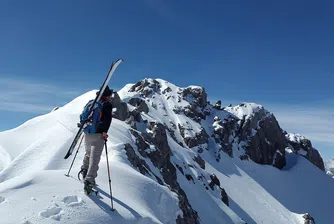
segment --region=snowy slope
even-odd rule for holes
[[[79,114],[87,101],[95,96],[95,91],[91,91],[75,99],[63,107],[50,113],[33,119],[17,128],[0,133],[0,223],[174,223],[179,216],[184,215],[179,206],[179,197],[166,183],[160,185],[157,178],[163,179],[160,170],[154,166],[151,160],[140,155],[133,131],[151,133],[151,130],[143,123],[137,122],[137,131],[124,122],[114,118],[109,132],[108,147],[115,212],[110,211],[109,189],[105,154],[102,155],[97,181],[100,195],[87,197],[83,194],[82,183],[77,180],[76,175],[80,168],[84,149],[82,145],[72,169],[70,178],[64,176],[70,165],[73,155],[67,161],[63,158],[75,134]],[[140,112],[146,123],[157,122],[164,124],[169,130],[173,130],[174,136],[167,132],[168,144],[172,152],[170,158],[172,165],[182,167],[176,170],[178,184],[186,194],[190,205],[197,212],[201,223],[304,223],[302,215],[308,212],[316,219],[317,223],[331,223],[332,217],[326,209],[332,206],[330,198],[334,198],[334,182],[306,159],[293,153],[287,153],[287,169],[280,170],[268,165],[260,165],[250,161],[241,161],[238,156],[231,158],[226,153],[220,152],[221,161],[217,162],[214,152],[218,149],[214,141],[191,148],[186,146],[185,139],[198,136],[204,128],[210,137],[219,124],[214,121],[216,116],[223,119],[233,115],[239,117],[250,116],[262,106],[255,104],[248,104],[243,108],[234,107],[219,111],[212,111],[206,119],[199,123],[179,112],[179,109],[191,106],[195,101],[192,97],[180,98],[179,93],[183,89],[163,80],[157,79],[160,85],[160,92],[152,92],[147,98],[137,91],[129,92],[133,85],[127,85],[117,93],[124,102],[128,102],[133,98],[143,99],[148,107],[149,113]],[[143,174],[129,162],[124,148],[127,143],[133,147],[137,156],[147,163],[153,175]],[[201,147],[205,150],[200,155],[205,162],[205,169],[194,161]],[[209,187],[211,174],[216,174],[221,186]],[[220,187],[226,191],[229,201],[229,206],[222,202]],[[185,129],[182,135],[179,130],[179,123]],[[151,144],[148,153],[157,149]],[[128,105],[130,110],[135,108]],[[195,89],[200,87],[190,86]]]

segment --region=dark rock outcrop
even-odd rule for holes
[[[133,85],[129,91],[132,92],[138,92],[142,93],[144,97],[148,97],[150,95],[155,92],[160,92],[161,85],[157,80],[153,79],[147,79],[147,78],[143,80],[139,82],[138,82],[134,85]]]
[[[126,103],[121,100],[117,92],[113,92],[112,99],[111,97],[111,102],[113,107],[113,111],[112,114],[113,118],[116,118],[122,121],[125,121],[128,117],[129,119],[129,111]]]
[[[216,110],[221,110],[221,102],[222,104],[221,100],[218,100],[213,106],[213,108],[218,109]]]
[[[194,158],[194,160],[198,165],[199,163],[199,166],[203,169],[205,169],[205,162],[200,155],[196,155]]]
[[[199,224],[199,218],[197,212],[193,209],[188,200],[186,194],[180,186],[177,180],[177,174],[176,169],[170,161],[170,157],[172,154],[171,150],[168,144],[166,132],[166,127],[160,123],[152,122],[149,125],[149,129],[153,132],[151,133],[142,134],[143,139],[149,143],[154,145],[156,149],[146,154],[148,158],[152,161],[153,165],[159,169],[164,181],[170,188],[174,192],[178,195],[179,201],[179,206],[183,213],[183,218],[179,215],[177,218],[176,223],[181,224],[192,223]],[[140,143],[143,148],[145,147],[145,143]],[[140,142],[141,140],[137,141]]]
[[[187,97],[191,97],[194,98],[194,102],[193,102],[195,106],[204,107],[207,105],[207,95],[204,88],[202,87],[188,87],[184,89],[183,88],[182,94],[181,92],[183,98],[187,100]],[[192,105],[192,102],[191,103]]]
[[[221,199],[228,207],[229,205],[229,201],[228,196],[225,190],[226,189],[220,188],[221,192]]]
[[[130,162],[134,167],[139,169],[140,173],[145,174],[143,175],[147,174],[150,175],[151,170],[150,169],[150,168],[145,161],[146,160],[140,159],[138,155],[137,156],[133,148],[129,143],[125,144],[125,148],[124,148],[126,152],[127,157]]]
[[[245,117],[241,120],[240,124],[239,133],[240,140],[245,140],[248,144],[245,148],[246,152],[253,161],[260,164],[266,164],[270,165],[272,164],[276,167],[280,169],[284,167],[286,163],[285,154],[285,149],[287,145],[284,134],[277,121],[273,114],[269,114],[263,109],[265,108],[260,108],[253,116],[246,119]]]
[[[144,100],[143,100],[139,98],[131,98],[128,103],[133,106],[136,107],[139,112],[143,112],[148,113],[149,111],[149,109],[147,105]]]
[[[219,187],[220,187],[220,182],[216,175],[215,174],[211,174],[210,177],[213,183]]]
[[[195,137],[185,136],[185,129],[182,125],[178,124],[178,125],[180,132],[180,133],[183,138],[186,145],[190,148],[197,146],[201,144],[205,144],[208,143],[209,137],[206,132],[204,128],[202,128],[200,133],[196,133]]]
[[[307,213],[303,215],[304,220],[304,224],[315,224],[315,221],[313,217]]]
[[[230,137],[235,135],[235,130],[237,127],[237,119],[232,117],[228,117],[223,120],[222,121],[219,117],[215,117],[214,120],[215,121],[213,125],[214,131],[213,137],[214,137],[216,143],[220,145],[222,151],[226,153],[231,157],[233,157],[232,142],[231,138]]]

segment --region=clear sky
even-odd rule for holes
[[[28,119],[47,112],[54,107],[63,105],[75,97],[89,90],[98,88],[108,69],[110,62],[120,57],[125,59],[111,80],[111,87],[118,89],[129,83],[134,83],[146,77],[165,79],[181,87],[192,85],[204,86],[211,100],[221,99],[224,105],[235,104],[244,101],[259,103],[275,114],[283,128],[290,132],[298,132],[309,137],[325,158],[334,157],[334,14],[334,0],[312,1],[303,0],[287,1],[272,1],[174,0],[164,1],[160,0],[86,1],[65,0],[51,1],[1,0],[0,8],[0,131],[16,127]]]

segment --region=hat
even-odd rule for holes
[[[110,89],[107,85],[102,95],[103,96],[108,96],[112,95],[113,91],[114,90]]]

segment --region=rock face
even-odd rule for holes
[[[284,167],[286,163],[285,160],[285,151],[286,145],[285,138],[281,129],[277,121],[274,116],[270,116],[272,117],[267,117],[263,119],[259,120],[259,127],[261,128],[256,129],[256,134],[250,138],[250,146],[245,148],[251,159],[256,162],[262,164],[273,164],[273,160],[276,154],[282,155],[273,165],[280,169]],[[244,126],[245,130],[250,130],[251,126]],[[247,121],[246,124],[250,124]]]
[[[178,194],[179,200],[179,206],[183,213],[183,217],[179,216],[177,218],[176,223],[182,224],[191,223],[199,223],[198,215],[196,211],[193,209],[188,200],[186,194],[177,181],[176,169],[169,159],[172,153],[167,140],[166,127],[159,123],[151,122],[148,127],[151,132],[145,134],[141,137],[138,135],[136,136],[138,148],[140,148],[141,154],[146,157],[146,156],[151,160],[155,167],[159,169],[164,181],[170,188],[174,192]],[[145,147],[146,149],[148,145],[144,142],[147,142],[155,146],[155,150],[149,151],[151,152],[144,153]]]
[[[204,88],[202,87],[188,87],[183,90],[181,94],[184,99],[188,100],[193,104],[203,108],[204,107],[207,105],[207,95]]]
[[[324,164],[320,155],[317,150],[313,148],[311,142],[305,138],[295,141],[287,136],[280,126],[274,115],[265,110],[263,106],[252,103],[242,103],[234,107],[230,106],[222,108],[220,100],[213,105],[207,102],[207,95],[204,88],[193,86],[181,88],[160,79],[145,79],[125,89],[120,94],[127,103],[123,102],[117,94],[113,95],[114,117],[127,122],[134,130],[130,130],[135,142],[136,147],[126,144],[125,149],[129,162],[141,173],[156,179],[159,184],[167,186],[172,191],[178,195],[179,206],[184,214],[177,217],[176,223],[199,223],[200,219],[188,200],[187,194],[182,188],[180,184],[199,184],[204,187],[209,194],[220,199],[228,206],[229,202],[228,192],[223,189],[224,185],[215,174],[208,174],[208,164],[204,159],[214,155],[217,163],[221,162],[222,156],[225,153],[231,157],[245,161],[253,161],[259,164],[271,165],[279,169],[283,168],[286,164],[285,150],[290,147],[298,154],[303,155],[319,168],[324,170]],[[177,150],[184,150],[192,153],[187,161],[178,161],[178,155]],[[304,218],[306,223],[314,223],[314,219],[309,215]],[[185,178],[185,181],[179,182],[180,178]],[[168,144],[174,141],[172,145]]]
[[[321,156],[318,151],[314,147],[313,149],[312,144],[310,140],[305,138],[304,136],[297,134],[293,134],[289,133],[291,134],[286,134],[286,139],[294,151],[294,152],[303,156],[320,169],[324,171],[325,171],[325,168],[323,160]]]
[[[239,137],[239,141],[243,141],[246,142],[245,150],[250,159],[257,163],[262,164],[274,165],[276,167],[280,169],[284,167],[286,163],[285,156],[285,149],[287,145],[283,131],[280,127],[275,117],[267,111],[260,105],[248,104],[243,103],[238,106],[234,108],[240,115],[240,111],[251,111],[251,113],[242,115],[241,119],[239,120],[238,125],[237,136]]]
[[[194,136],[186,136],[185,133],[185,128],[179,124],[179,128],[181,136],[183,137],[184,141],[189,148],[191,148],[195,146],[197,146],[201,144],[206,144],[208,141],[209,136],[207,134],[205,130],[205,129],[202,128],[201,131]]]
[[[303,215],[304,220],[304,224],[315,224],[315,221],[313,217],[307,213]]]
[[[131,145],[127,143],[125,146],[126,156],[127,154],[128,159],[135,168],[138,168],[141,173],[145,175],[146,174],[150,175],[151,170],[150,169],[150,168],[145,161],[146,160],[140,159],[138,155],[136,155],[135,151]]]
[[[144,100],[143,100],[139,98],[131,98],[128,103],[131,105],[136,107],[139,112],[143,112],[148,113],[149,111],[149,109],[147,105]]]
[[[222,151],[226,153],[231,157],[233,157],[232,142],[233,144],[233,137],[235,137],[235,132],[237,128],[237,118],[231,117],[229,117],[223,120],[220,118],[216,116],[214,119],[213,128],[213,134],[212,136],[217,144],[219,145]],[[219,157],[215,159],[219,160]]]
[[[148,97],[150,95],[155,92],[159,92],[160,90],[161,85],[160,84],[157,80],[153,79],[145,79],[141,81],[136,83],[136,84],[131,87],[130,91],[133,92],[138,92],[142,93],[144,97]]]
[[[119,96],[117,92],[114,92],[112,96],[111,101],[113,108],[113,115],[112,113],[113,118],[116,118],[122,121],[124,121],[129,117],[129,113],[128,108],[126,103],[122,102],[122,101]]]

